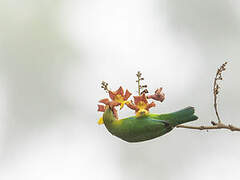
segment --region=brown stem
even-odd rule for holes
[[[228,125],[222,123],[218,112],[217,96],[219,92],[219,86],[217,82],[218,80],[222,80],[222,72],[225,71],[225,67],[227,63],[226,61],[217,71],[216,75],[214,79],[213,91],[214,99],[214,107],[215,111],[218,121],[217,123],[213,121],[211,122],[212,124],[212,126],[195,126],[179,125],[175,127],[180,128],[185,128],[189,129],[204,130],[221,129],[227,129],[233,131],[240,131],[240,128],[237,127],[230,124]]]
[[[219,70],[218,70],[214,79],[214,85],[213,89],[214,99],[214,107],[215,111],[218,121],[218,123],[221,123],[221,121],[218,111],[217,98],[218,90],[219,88],[217,83],[219,72]]]
[[[137,75],[137,79],[138,78],[136,82],[138,83],[138,94],[140,97],[141,93],[141,87],[140,83],[141,79],[141,75],[142,75],[140,71],[138,71],[136,75]]]
[[[231,124],[227,125],[220,123],[221,124],[217,124],[212,126],[193,126],[179,125],[175,127],[179,128],[183,128],[192,129],[201,130],[205,130],[220,129],[227,129],[233,131],[240,131],[240,128],[236,127],[232,125]]]
[[[140,88],[141,90],[140,85],[140,79],[138,79],[138,93],[140,97]]]

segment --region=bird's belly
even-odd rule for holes
[[[131,127],[127,129],[115,128],[108,129],[111,134],[120,138],[125,141],[130,142],[139,142],[148,140],[156,138],[165,134],[171,131],[174,128],[167,126],[169,127],[148,128],[150,127],[135,128],[131,128]]]

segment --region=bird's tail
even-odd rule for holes
[[[182,110],[167,114],[162,114],[157,116],[159,117],[157,119],[165,120],[168,121],[171,126],[174,127],[181,124],[196,120],[199,118],[195,115],[194,114],[195,111],[193,107],[189,107],[182,109]]]

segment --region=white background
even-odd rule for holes
[[[0,0],[0,180],[57,180],[102,179],[106,180],[135,179],[169,179],[200,180],[239,179],[240,149],[239,141],[240,133],[223,130],[199,132],[195,130],[177,129],[162,137],[143,143],[130,144],[110,135],[104,127],[96,124],[102,113],[97,112],[97,101],[108,96],[100,87],[101,80],[106,80],[114,91],[121,85],[136,94],[135,74],[138,70],[142,72],[150,91],[162,86],[166,95],[166,100],[153,109],[154,113],[171,112],[189,106],[195,106],[199,121],[191,123],[197,125],[208,125],[211,120],[216,120],[213,108],[212,85],[216,70],[224,61],[229,61],[221,87],[219,107],[220,114],[224,122],[240,126],[239,113],[240,87],[239,83],[240,53],[240,4],[233,0],[214,0],[210,1],[186,0],[147,0],[118,1],[104,0],[57,0],[53,1],[45,0],[40,1],[22,0]],[[125,109],[121,112],[120,117],[132,115],[132,111]]]

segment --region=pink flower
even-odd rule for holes
[[[146,97],[149,99],[153,99],[157,101],[163,102],[165,98],[165,94],[163,92],[162,94],[162,89],[164,88],[160,88],[156,90],[154,95],[150,95]]]

